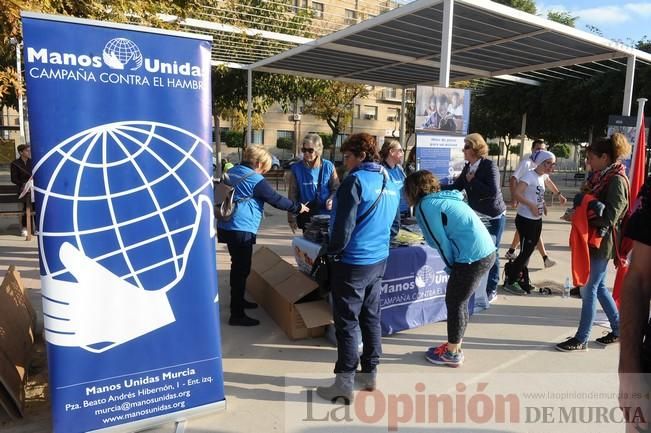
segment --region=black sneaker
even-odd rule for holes
[[[615,333],[611,332],[608,333],[602,337],[598,338],[595,339],[596,343],[606,346],[614,343],[618,343],[619,341],[619,336],[613,334]]]
[[[256,309],[258,308],[258,304],[254,302],[249,302],[251,301],[244,300],[243,303],[243,308],[246,309]]]
[[[565,341],[556,345],[555,348],[560,351],[566,352],[581,351],[587,351],[588,347],[587,342],[581,342],[574,337],[570,337]]]
[[[228,322],[230,326],[246,326],[244,327],[256,326],[260,324],[260,321],[256,319],[244,315],[242,316],[231,316]]]

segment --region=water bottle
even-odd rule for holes
[[[570,292],[572,287],[570,277],[568,277],[570,276],[566,277],[565,282],[563,289],[562,297],[565,298],[569,298],[570,296]]]

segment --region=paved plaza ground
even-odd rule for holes
[[[554,350],[553,345],[574,334],[578,323],[581,300],[560,297],[560,287],[570,272],[570,255],[567,243],[570,224],[559,219],[564,208],[554,205],[544,222],[544,239],[551,257],[558,262],[556,266],[544,270],[539,254],[535,252],[530,264],[532,281],[537,286],[549,286],[559,290],[555,295],[510,296],[500,292],[498,300],[488,309],[472,316],[463,343],[466,360],[462,368],[455,370],[428,364],[422,355],[428,347],[446,340],[446,323],[441,322],[384,337],[380,371],[380,388],[388,394],[407,386],[406,395],[429,393],[454,393],[455,383],[471,384],[465,393],[468,399],[477,392],[477,382],[489,383],[488,394],[502,393],[508,390],[530,390],[532,386],[547,390],[569,391],[571,379],[577,377],[594,377],[594,392],[617,392],[616,378],[618,347],[601,348],[591,343],[589,352],[565,354]],[[187,433],[229,432],[306,432],[347,431],[364,432],[387,431],[387,424],[368,421],[351,427],[334,415],[325,422],[315,421],[335,407],[314,397],[314,413],[306,414],[308,392],[313,386],[326,383],[331,376],[337,350],[323,338],[295,341],[289,340],[278,326],[261,310],[252,310],[251,315],[261,320],[261,326],[249,328],[228,326],[229,285],[228,280],[229,259],[223,245],[218,245],[216,259],[219,276],[222,344],[227,411],[189,420],[184,428]],[[5,222],[5,229],[0,236],[0,269],[16,264],[30,290],[32,299],[38,299],[40,285],[36,241],[27,242],[16,235],[18,227]],[[258,245],[269,247],[292,263],[291,235],[284,212],[269,208],[258,237]],[[0,425],[2,433],[29,433],[50,431],[49,410],[46,402],[38,398],[40,388],[33,388],[25,420]],[[490,422],[479,428],[455,428],[454,424],[444,428],[436,424],[415,424],[409,429],[402,428],[396,431],[547,431],[551,432],[566,431],[553,426],[505,426],[497,427]],[[569,431],[624,432],[621,423],[591,427],[585,425],[572,427]],[[514,211],[509,209],[508,225],[502,242],[501,255],[512,238]],[[563,398],[555,395],[538,402],[539,406],[564,406]],[[149,431],[156,432],[173,432],[175,425],[169,424]],[[601,336],[607,329],[595,325],[591,339]],[[609,272],[608,281],[612,285],[614,268]],[[427,390],[416,387],[421,381]],[[569,183],[563,189],[574,189]]]

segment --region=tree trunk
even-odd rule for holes
[[[220,130],[220,119],[218,113],[214,112],[213,117],[214,129],[213,136],[214,144],[215,166],[215,176],[219,179],[222,175],[222,163],[221,165],[222,157],[221,147]]]

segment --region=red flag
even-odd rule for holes
[[[629,204],[635,203],[639,192],[644,183],[646,147],[646,133],[644,116],[643,115],[640,128],[638,141],[635,149],[635,153],[632,157],[632,171],[630,177],[630,189]]]
[[[644,116],[643,114],[634,155],[632,155],[630,179],[630,188],[628,217],[634,210],[639,192],[644,183],[646,148],[646,133]],[[623,281],[629,266],[620,266],[617,271],[613,292],[614,301],[619,305],[619,295]],[[619,253],[623,258],[628,255],[632,248],[633,241],[626,237],[622,237],[621,245]]]

